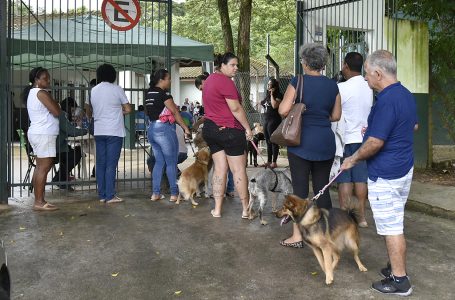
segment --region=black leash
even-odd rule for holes
[[[192,140],[190,139],[186,139],[185,137],[185,143],[189,143],[193,153],[194,155],[196,153],[194,149],[192,144]]]

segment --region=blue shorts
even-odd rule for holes
[[[352,168],[341,173],[337,179],[337,183],[367,183],[368,179],[368,174],[366,161],[361,161]],[[353,144],[346,144],[344,148],[344,152],[343,157],[345,158],[353,155],[360,147],[363,143],[355,143]],[[343,158],[340,162],[343,163]]]

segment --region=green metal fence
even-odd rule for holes
[[[21,96],[24,88],[28,83],[28,73],[33,68],[39,66],[49,69],[51,77],[50,91],[55,100],[60,102],[71,97],[76,101],[78,109],[69,109],[68,114],[76,126],[83,126],[81,119],[75,114],[83,115],[86,106],[90,101],[90,81],[96,77],[96,67],[103,63],[113,64],[117,72],[117,83],[123,87],[130,101],[136,108],[143,103],[144,91],[148,88],[149,76],[154,70],[164,67],[170,69],[171,63],[171,21],[172,5],[170,0],[139,1],[142,17],[134,28],[124,31],[115,30],[109,26],[102,16],[103,0],[80,1],[56,0],[8,0],[0,6],[2,26],[0,38],[2,57],[2,104],[0,108],[2,116],[1,152],[2,162],[0,168],[2,180],[6,177],[6,182],[0,182],[7,196],[20,197],[28,194],[30,182],[26,175],[30,167],[26,146],[19,139],[19,134],[28,130],[28,116],[25,104]],[[118,169],[118,183],[125,188],[140,187],[145,188],[150,180],[149,174],[146,164],[148,144],[144,138],[138,139],[135,129],[135,113],[125,118],[127,133]],[[79,190],[96,189],[95,178],[90,176],[95,163],[93,135],[68,141],[73,146],[81,146],[84,154],[82,162],[74,169],[73,174],[76,180],[69,182]],[[68,182],[50,183],[53,174],[48,175],[48,190],[57,191],[56,185]],[[106,1],[120,5],[135,2],[131,1]],[[116,19],[126,19],[117,12]],[[5,195],[0,201],[5,202]]]

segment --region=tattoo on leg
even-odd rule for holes
[[[223,178],[220,177],[214,174],[213,176],[212,187],[214,197],[223,197],[224,195],[224,189],[223,182]]]

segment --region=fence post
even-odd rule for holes
[[[8,119],[8,88],[8,80],[7,76],[8,72],[7,55],[7,6],[9,1],[1,1],[0,8],[0,204],[8,204],[8,198],[10,194],[7,181],[8,175],[8,154],[7,147],[8,149],[7,129],[9,128]]]
[[[295,49],[294,53],[295,57],[294,62],[295,60],[295,74],[293,75],[302,74],[303,71],[300,63],[300,59],[298,55],[299,49],[303,44],[304,38],[304,1],[296,1],[296,12],[297,10],[296,17],[296,38]]]
[[[135,149],[136,134],[135,119],[136,108],[134,104],[130,104],[132,108],[132,112],[126,115],[125,116],[125,120],[126,134],[124,142],[124,145],[125,149]]]

